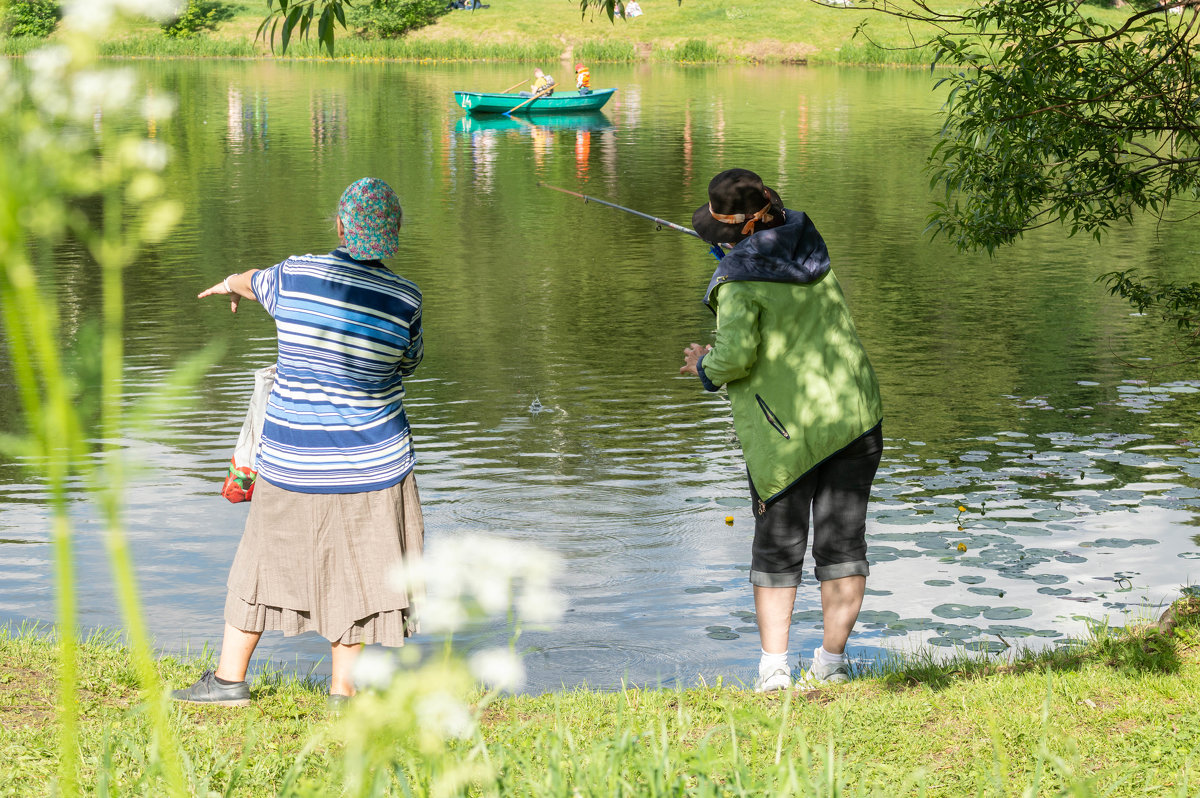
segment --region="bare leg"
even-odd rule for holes
[[[332,674],[330,688],[331,695],[338,695],[351,696],[355,694],[355,690],[353,682],[353,666],[363,647],[362,644],[345,645],[336,642],[331,644]]]
[[[227,681],[244,681],[251,656],[261,636],[262,632],[251,632],[240,630],[226,623],[216,676]]]
[[[753,590],[757,620],[762,648],[765,652],[777,654],[787,651],[791,619],[796,593],[796,587],[765,587],[754,585]]]
[[[856,622],[864,596],[866,577],[861,575],[855,575],[820,582],[824,628],[823,635],[823,647],[827,653],[838,655],[844,653],[846,644]]]

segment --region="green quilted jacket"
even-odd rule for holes
[[[716,341],[700,362],[698,371],[705,388],[713,392],[725,385],[731,402],[734,422],[755,490],[767,504],[820,463],[880,423],[883,413],[877,378],[856,331],[839,284],[831,269],[825,243],[805,213],[787,210],[785,225],[751,235],[726,254],[711,281],[704,300],[717,315]]]

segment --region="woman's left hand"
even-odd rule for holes
[[[230,286],[230,282],[242,275],[232,275],[221,282],[198,294],[196,298],[203,298],[212,295],[226,295],[230,296],[231,312],[236,313],[240,301],[242,296]]]
[[[698,376],[697,365],[701,358],[711,350],[712,346],[704,346],[694,343],[684,350],[685,363],[680,369],[680,373],[685,375],[690,374],[694,376]]]

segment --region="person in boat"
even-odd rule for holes
[[[592,90],[590,84],[590,72],[586,66],[578,62],[575,66],[578,93],[585,96],[591,94]]]
[[[351,668],[365,643],[397,647],[418,630],[413,605],[421,600],[415,589],[396,586],[393,571],[423,551],[423,520],[414,474],[414,453],[403,401],[405,381],[423,358],[422,295],[415,284],[389,270],[380,260],[397,252],[402,210],[395,192],[382,180],[368,177],[356,181],[343,192],[337,208],[338,247],[326,255],[295,255],[274,266],[232,274],[197,296],[229,296],[234,313],[241,299],[256,300],[275,319],[279,341],[276,378],[268,400],[254,493],[246,525],[227,580],[224,635],[217,666],[188,688],[172,691],[176,701],[242,707],[251,702],[246,673],[250,658],[265,629],[292,635],[314,630],[331,642],[331,702],[337,704],[355,692]]]
[[[805,213],[785,208],[779,196],[751,171],[733,168],[716,175],[708,186],[708,201],[694,212],[693,226],[703,239],[714,245],[730,244],[709,284],[704,301],[716,315],[716,339],[711,346],[689,345],[681,373],[697,376],[707,391],[728,390],[735,429],[746,460],[755,526],[750,575],[762,648],[756,691],[786,689],[793,685],[788,652],[790,623],[810,532],[824,623],[823,640],[801,682],[848,681],[850,672],[845,649],[860,609],[869,572],[865,531],[868,496],[882,454],[882,404],[877,378],[853,322],[822,237]]]
[[[549,96],[553,95],[554,91],[555,82],[552,76],[546,74],[539,68],[535,68],[534,73],[534,80],[530,91],[520,91],[519,96],[527,98],[537,96]]]

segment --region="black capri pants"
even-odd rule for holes
[[[760,498],[751,480],[750,486],[755,522],[750,577],[752,585],[767,587],[793,587],[801,584],[802,569],[811,525],[816,580],[823,581],[855,575],[869,575],[866,553],[866,515],[871,487],[883,450],[881,423],[812,469],[767,506]]]

